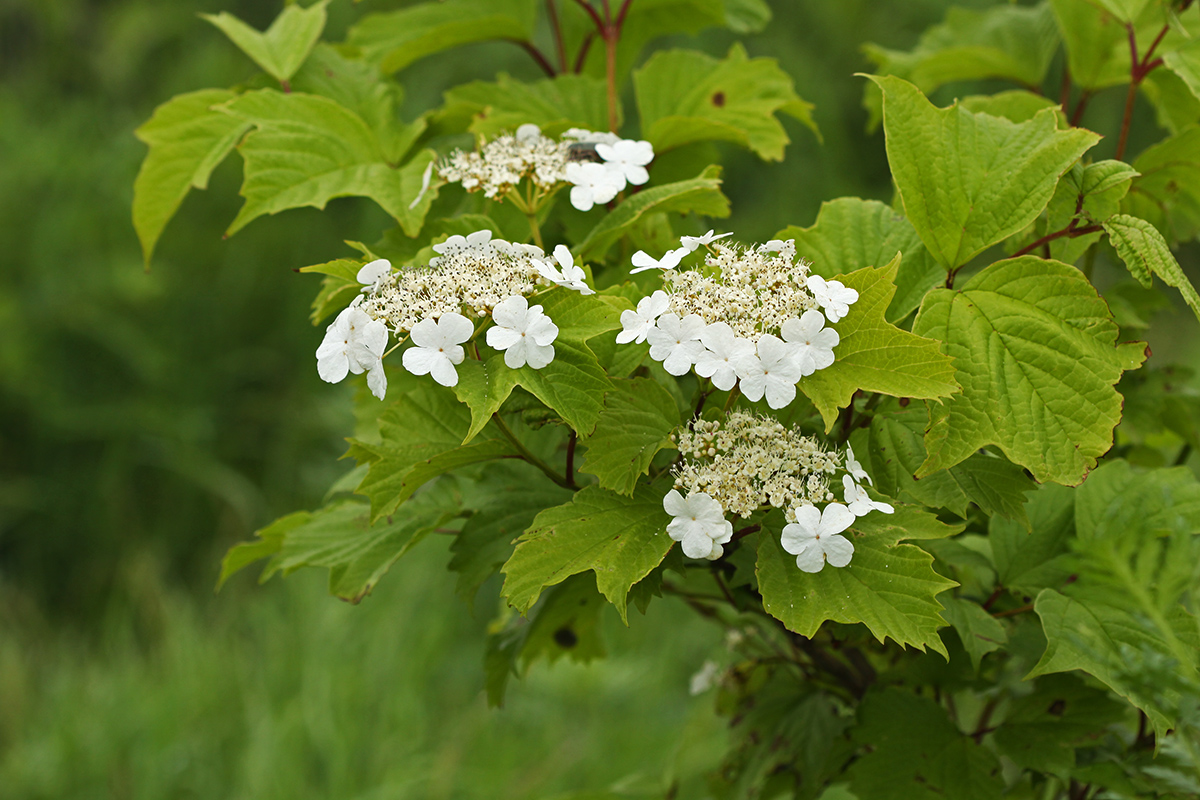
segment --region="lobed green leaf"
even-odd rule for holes
[[[585,460],[579,470],[597,476],[601,487],[631,496],[640,476],[647,473],[652,459],[658,451],[670,445],[670,434],[680,423],[680,414],[673,396],[651,379],[616,380],[616,389],[605,396],[604,409],[596,424],[594,432],[581,438],[580,443],[586,449]]]
[[[216,15],[201,14],[200,16],[218,28],[263,70],[282,83],[286,83],[296,72],[317,43],[326,24],[326,7],[331,0],[320,0],[306,8],[297,4],[287,5],[265,32],[261,33],[226,11]]]

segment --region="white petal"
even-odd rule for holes
[[[678,490],[673,489],[664,496],[663,505],[665,512],[674,517],[683,515],[688,512],[688,507],[686,502]]]
[[[523,338],[520,332],[506,327],[495,326],[487,330],[486,338],[487,344],[494,349],[500,351],[504,351],[511,347]]]
[[[390,260],[385,259],[377,259],[366,264],[357,272],[356,279],[358,283],[366,285],[372,285],[388,274],[391,268]]]
[[[435,381],[444,386],[451,387],[455,386],[458,381],[458,375],[450,359],[444,357],[436,360],[430,372]]]
[[[474,333],[474,324],[463,315],[453,312],[442,315],[439,321],[439,328],[445,337],[447,342],[454,344],[460,344],[469,340]]]
[[[797,555],[796,562],[798,568],[807,573],[818,573],[823,569],[825,560],[825,555],[821,547],[815,541]]]
[[[769,376],[766,382],[765,393],[768,404],[772,409],[781,409],[786,407],[795,399],[796,393],[795,383],[786,380]]]
[[[566,246],[560,244],[555,247],[553,253],[554,257],[564,270],[564,277],[566,274],[566,270],[574,266],[574,262],[572,254]]]
[[[823,537],[821,541],[822,548],[831,566],[836,567],[845,567],[850,561],[854,551],[853,542],[840,535],[834,535],[827,537]]]
[[[402,365],[411,373],[419,376],[429,374],[437,362],[446,359],[444,355],[435,349],[420,347],[413,347],[404,351],[402,358]]]
[[[511,369],[518,369],[524,366],[527,361],[528,341],[525,337],[518,334],[517,340],[506,349],[504,353],[504,361],[507,367]]]
[[[577,185],[572,188],[570,192],[570,202],[573,207],[581,211],[589,211],[594,205],[593,194],[590,187]]]
[[[824,510],[821,517],[819,532],[822,536],[839,533],[845,530],[853,524],[855,517],[844,505],[837,503],[830,503]]]
[[[497,326],[519,331],[524,329],[527,319],[529,309],[527,300],[523,296],[515,295],[507,298],[495,306],[492,313],[492,317]]]
[[[318,373],[320,378],[326,382],[335,383],[339,382],[345,378],[349,370],[349,359],[343,354],[334,354],[318,360]]]
[[[526,346],[526,357],[528,366],[534,369],[539,369],[543,368],[553,361],[555,354],[555,350],[552,344],[541,345],[534,342],[529,342]]]
[[[367,384],[372,394],[380,400],[385,399],[387,384],[387,379],[381,360],[376,366],[368,371],[367,376]]]

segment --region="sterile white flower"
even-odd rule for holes
[[[700,339],[705,327],[703,319],[699,315],[689,314],[681,320],[674,313],[667,313],[659,317],[655,327],[648,332],[647,338],[651,345],[649,353],[654,360],[662,362],[665,370],[671,375],[680,376],[688,372],[705,349]]]
[[[689,693],[694,696],[704,693],[713,687],[716,683],[720,675],[720,669],[716,662],[708,659],[695,674],[691,678],[689,684]]]
[[[826,560],[834,567],[844,567],[850,562],[854,549],[852,542],[839,534],[853,524],[855,517],[845,505],[831,502],[822,512],[812,505],[804,505],[794,511],[796,521],[785,526],[782,531],[781,544],[786,552],[797,556],[796,563],[801,570],[810,573],[820,572]]]
[[[459,252],[478,248],[491,249],[490,241],[493,234],[491,230],[485,229],[464,236],[455,234],[450,236],[443,242],[432,245],[431,249],[443,257],[448,257]],[[434,257],[428,264],[432,267],[437,267],[444,259]]]
[[[560,286],[577,291],[585,295],[595,294],[594,290],[588,287],[584,281],[586,274],[582,268],[574,264],[573,257],[568,248],[561,244],[555,247],[553,254],[554,258],[561,267],[561,272],[547,259],[539,259],[538,264],[539,274],[544,278]]]
[[[795,384],[803,376],[791,346],[772,334],[765,334],[759,340],[757,346],[757,357],[747,363],[745,374],[741,375],[741,391],[750,401],[757,401],[765,395],[769,406],[774,409],[785,408],[795,397],[796,391]]]
[[[869,484],[873,485],[873,481],[862,467],[859,461],[855,457],[851,446],[847,445],[846,462],[846,469],[857,482],[865,481]]]
[[[871,499],[865,489],[856,483],[849,475],[843,476],[844,498],[848,508],[856,517],[865,515],[876,509],[886,514],[894,513],[894,508],[889,504]]]
[[[836,322],[845,317],[849,310],[849,306],[855,303],[859,297],[858,292],[835,280],[828,281],[817,275],[809,275],[806,285],[824,311],[830,322]]]
[[[541,130],[538,125],[531,123],[525,123],[518,127],[514,134],[518,142],[525,143],[529,143],[537,140],[541,135]]]
[[[343,310],[328,327],[324,338],[316,353],[319,377],[328,382],[337,384],[349,373],[358,374],[369,371],[368,382],[373,392],[381,399],[386,385],[382,364],[382,356],[386,347],[388,332],[386,324],[381,321],[373,319],[359,307],[353,305]]]
[[[627,309],[622,312],[620,318],[623,329],[616,337],[617,344],[625,344],[631,342],[641,343],[645,341],[650,331],[654,329],[657,318],[666,311],[669,305],[669,301],[665,292],[659,290],[647,297],[643,297],[638,303],[636,311]]]
[[[678,491],[673,489],[664,497],[663,506],[665,511],[674,518],[666,527],[670,538],[681,543],[684,554],[691,558],[706,558],[714,560],[723,554],[722,545],[730,541],[733,533],[732,524],[725,519],[722,507],[707,493],[691,493],[685,500]]]
[[[611,201],[624,186],[624,177],[619,173],[608,169],[605,165],[592,162],[572,162],[567,165],[565,172],[566,180],[574,185],[570,193],[570,201],[573,207],[581,211],[588,211],[596,204],[603,204]]]
[[[390,261],[386,259],[376,259],[364,265],[358,272],[356,276],[357,282],[368,286],[373,286],[390,273],[391,267]]]
[[[454,366],[464,360],[465,352],[461,344],[469,340],[474,332],[474,325],[464,316],[455,312],[443,313],[439,319],[426,318],[412,327],[409,337],[415,346],[404,351],[402,361],[405,368],[414,375],[431,374],[435,381],[444,386],[455,386],[459,380]]]
[[[751,340],[738,337],[727,323],[718,322],[707,325],[701,335],[701,341],[706,349],[696,358],[695,369],[698,376],[712,379],[713,385],[724,392],[732,389],[739,376],[748,373],[756,360],[755,345]]]
[[[651,269],[671,270],[677,267],[684,256],[690,252],[684,247],[667,251],[661,259],[655,260],[644,251],[640,250],[633,254],[631,261],[637,268],[630,270],[631,275]]]
[[[541,369],[553,360],[555,353],[552,343],[559,333],[558,327],[544,314],[542,305],[529,306],[527,300],[521,296],[512,296],[495,306],[492,316],[496,324],[488,330],[486,339],[489,346],[504,353],[505,364],[512,369],[517,369],[527,364],[534,369]]]
[[[792,346],[803,377],[834,364],[833,348],[840,343],[839,334],[831,328],[824,328],[825,318],[820,311],[811,308],[798,319],[792,318],[784,322],[781,328],[782,338]]]
[[[610,170],[621,174],[622,180],[634,185],[643,185],[650,179],[645,166],[654,159],[654,151],[650,142],[641,140],[620,140],[613,144],[600,143],[596,144],[596,152],[606,163]]]
[[[714,236],[714,230],[710,229],[707,233],[697,237],[689,236],[682,236],[680,240],[683,248],[689,253],[693,252],[701,246],[706,246],[711,244],[716,241],[732,235],[732,231]]]

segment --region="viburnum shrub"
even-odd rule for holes
[[[207,18],[264,71],[242,87],[196,91],[168,100],[137,133],[150,149],[135,187],[134,220],[147,256],[184,196],[236,148],[243,161],[243,205],[228,234],[262,215],[351,195],[373,199],[396,223],[346,258],[301,269],[324,276],[312,310],[317,375],[332,383],[360,375],[359,421],[347,455],[356,462],[319,509],[285,516],[228,553],[220,579],[265,558],[264,578],[312,565],[329,569],[331,593],[357,603],[407,550],[432,533],[454,535],[452,569],[464,599],[496,586],[504,602],[486,643],[487,696],[499,705],[508,680],[540,658],[594,658],[605,600],[628,623],[628,605],[679,602],[728,628],[727,646],[695,675],[693,692],[717,687],[734,745],[708,783],[714,797],[997,798],[1195,797],[1200,794],[1199,483],[1184,462],[1200,442],[1200,404],[1185,368],[1155,362],[1139,336],[1176,291],[1199,316],[1200,299],[1171,251],[1200,233],[1200,12],[1187,0],[1063,0],[951,12],[908,53],[867,46],[866,104],[883,131],[896,192],[893,204],[850,197],[827,201],[811,227],[784,226],[770,242],[747,242],[712,221],[730,213],[708,141],[730,142],[777,161],[788,143],[780,114],[813,124],[788,75],[735,44],[722,59],[684,48],[641,53],[654,36],[722,24],[745,33],[770,19],[762,0],[444,0],[363,16],[339,44],[320,43],[328,1],[288,6],[264,34],[225,13]],[[432,53],[491,38],[525,47],[548,77],[527,83],[505,76],[449,88],[441,105],[406,122],[394,73]],[[1152,105],[1167,135],[1130,159],[1126,146],[1139,95]],[[1089,101],[1108,88],[1128,94],[1118,129],[1083,128]],[[980,86],[1000,87],[938,108],[925,96],[945,85]]]

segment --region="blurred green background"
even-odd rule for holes
[[[380,211],[357,199],[262,219],[226,242],[220,236],[239,206],[237,158],[218,169],[207,192],[193,192],[165,233],[151,272],[145,273],[129,218],[132,182],[144,149],[131,132],[172,94],[245,81],[255,68],[195,12],[228,10],[263,29],[280,9],[274,0],[0,0],[0,459],[0,798],[538,798],[582,788],[656,786],[664,774],[692,776],[716,765],[725,741],[710,696],[688,697],[688,678],[721,644],[721,633],[671,602],[660,602],[623,632],[612,614],[611,658],[588,667],[559,663],[512,687],[505,710],[488,711],[481,692],[483,632],[493,608],[469,608],[454,596],[444,537],[434,537],[397,565],[375,593],[357,608],[329,598],[316,572],[261,586],[243,575],[214,596],[218,561],[224,550],[283,512],[313,507],[344,466],[335,462],[351,425],[350,388],[321,383],[312,356],[322,334],[306,321],[317,280],[293,269],[347,254],[342,239],[374,240],[386,223]],[[726,178],[736,214],[727,226],[745,240],[763,239],[788,224],[811,225],[821,201],[848,194],[891,200],[881,133],[867,135],[861,101],[862,41],[907,49],[950,5],[940,0],[774,0],[775,22],[746,41],[750,54],[777,57],[815,110],[825,143],[789,121],[793,144],[781,165],[726,150]],[[443,88],[502,70],[530,79],[540,76],[517,47],[493,43],[427,59],[403,73],[409,117],[436,103]],[[330,8],[333,39],[359,14],[390,4],[339,0]],[[697,42],[710,53],[724,53],[733,35],[714,31]],[[1096,128],[1103,131],[1105,104],[1095,104]]]

